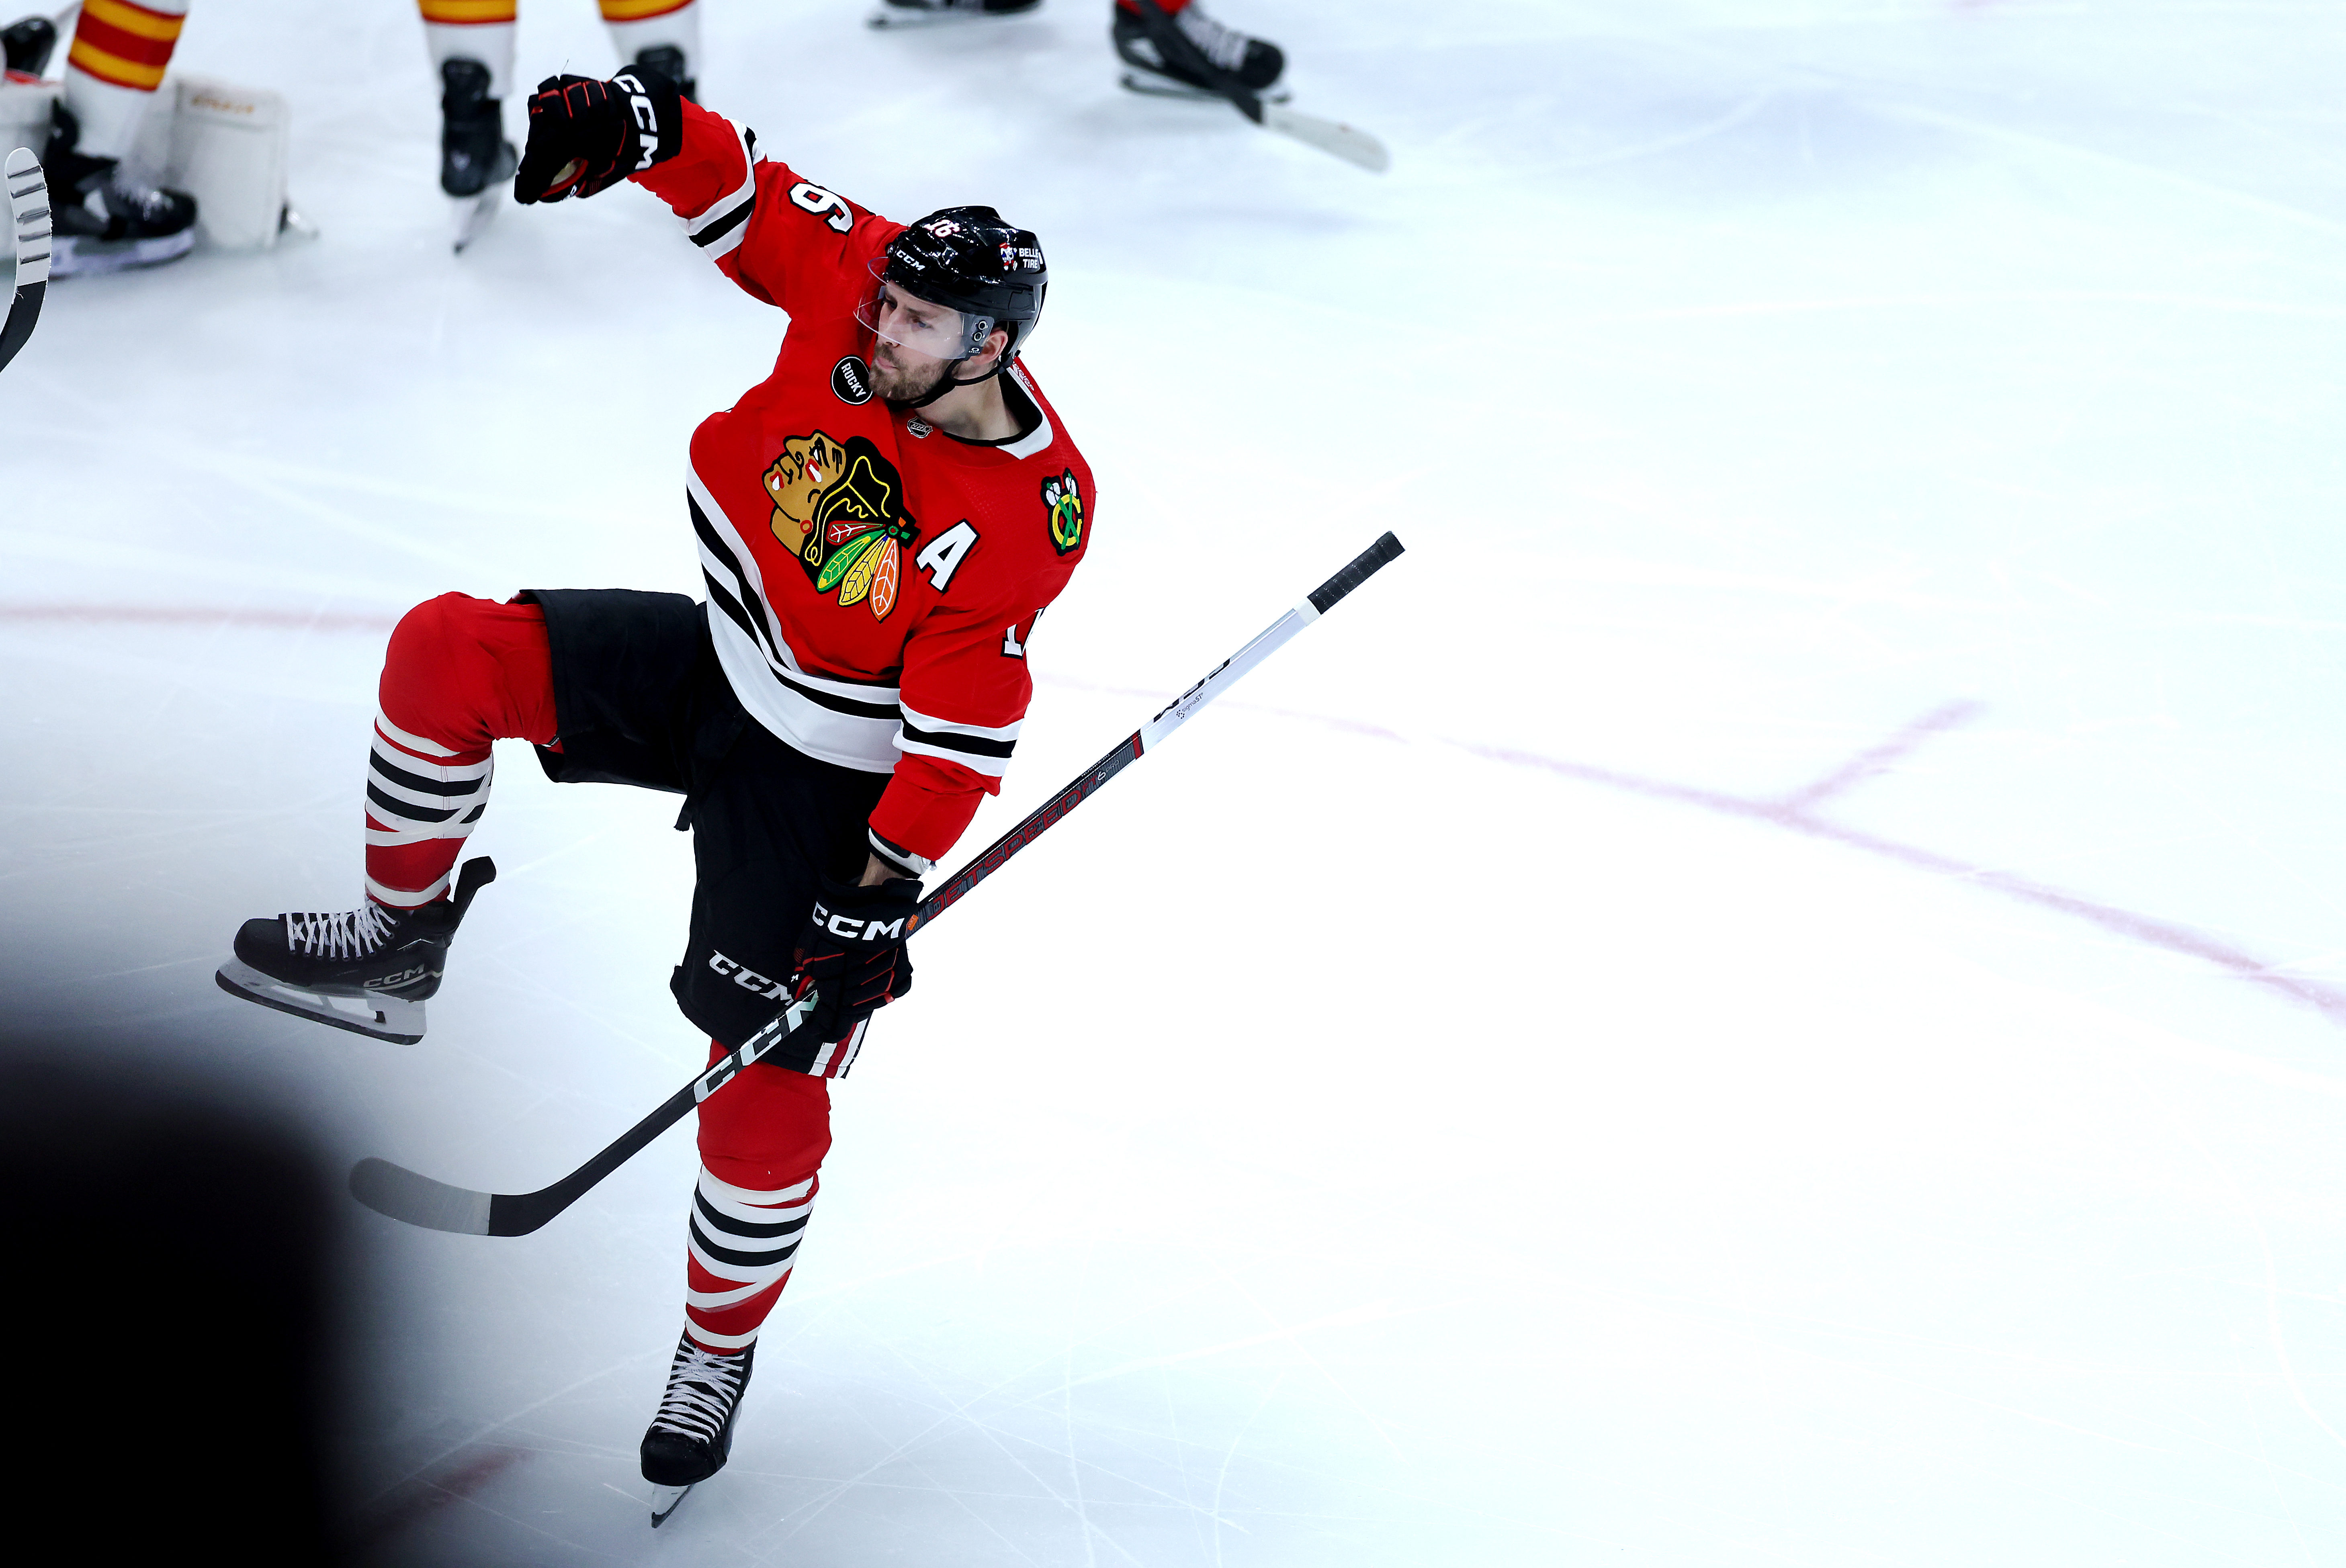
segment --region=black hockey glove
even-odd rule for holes
[[[791,994],[794,1000],[812,987],[820,993],[813,1011],[801,1023],[799,1033],[824,1044],[842,1039],[874,1010],[910,991],[913,974],[905,947],[923,893],[919,881],[896,878],[873,886],[852,886],[824,878],[821,893],[795,948]]]
[[[515,198],[524,204],[590,197],[630,175],[676,156],[681,146],[680,89],[664,76],[638,66],[627,68],[607,82],[566,74],[545,79],[528,102],[529,127],[526,148],[515,175]]]

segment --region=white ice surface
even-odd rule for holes
[[[538,1236],[489,1242],[361,1221],[383,1251],[374,1333],[395,1369],[368,1445],[374,1542],[387,1562],[1067,1564],[2329,1564],[2346,1556],[2346,802],[2341,802],[2346,466],[2346,10],[2290,3],[1222,1],[1221,14],[1289,46],[1299,105],[1376,129],[1396,160],[1381,180],[1206,108],[1120,94],[1094,0],[979,31],[869,34],[854,0],[709,0],[703,94],[806,171],[895,215],[989,200],[1046,236],[1056,286],[1031,361],[1097,469],[1096,544],[1033,647],[1041,688],[1007,789],[972,830],[979,845],[1386,527],[1411,554],[921,939],[921,978],[838,1090],[837,1141],[800,1270],[767,1332],[733,1466],[653,1536],[633,1455],[678,1327],[689,1139],[674,1133]],[[667,998],[689,875],[668,798],[547,786],[512,754],[475,848],[499,859],[419,1047],[382,1046],[231,1002],[209,976],[242,917],[355,901],[363,739],[384,629],[420,596],[545,585],[696,586],[679,484],[688,432],[763,373],[782,321],[719,280],[641,192],[504,216],[461,261],[446,253],[433,90],[412,6],[197,1],[179,63],[285,91],[295,107],[294,192],[322,239],[54,288],[37,337],[0,382],[0,871],[7,1025],[93,1052],[124,1034],[280,1085],[344,1158],[378,1153],[455,1182],[533,1188],[569,1167],[692,1074],[699,1046]],[[520,77],[611,64],[590,5],[530,0]],[[1795,810],[1782,804],[1928,715],[1936,731]],[[167,1295],[143,1294],[155,1345],[179,1353]]]

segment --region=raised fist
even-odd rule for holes
[[[675,156],[681,147],[682,126],[680,89],[660,74],[637,65],[606,81],[566,75],[546,78],[528,101],[528,142],[515,176],[515,197],[524,204],[593,196],[628,176]]]

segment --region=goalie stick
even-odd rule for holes
[[[1390,154],[1378,137],[1345,124],[1310,115],[1268,100],[1207,58],[1178,29],[1170,15],[1151,0],[1133,0],[1137,15],[1165,61],[1179,60],[1183,68],[1198,76],[1256,125],[1301,141],[1373,172],[1384,172],[1390,166]]]
[[[29,339],[39,316],[46,291],[50,262],[51,215],[44,172],[33,152],[20,148],[9,152],[0,176],[5,178],[13,221],[14,250],[14,290],[5,321],[0,321],[0,369],[5,369]]]
[[[789,1035],[813,1003],[811,993],[783,1011],[576,1170],[548,1186],[527,1194],[495,1194],[447,1185],[378,1157],[362,1159],[350,1172],[349,1188],[360,1202],[389,1217],[423,1227],[464,1234],[508,1237],[528,1234],[542,1227]],[[1386,532],[1371,546],[956,872],[922,903],[906,932],[925,926],[1127,767],[1160,743],[1186,720],[1403,551],[1394,535]]]

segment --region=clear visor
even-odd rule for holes
[[[884,254],[870,262],[875,290],[856,311],[859,322],[881,340],[940,361],[961,361],[976,353],[995,326],[991,318],[972,314],[914,296],[883,276],[887,260]]]

